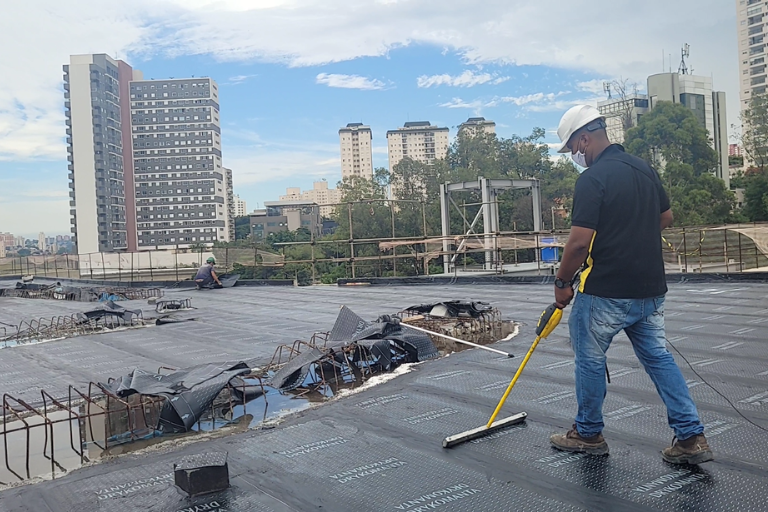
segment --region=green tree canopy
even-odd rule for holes
[[[745,201],[743,213],[749,221],[757,222],[762,221],[768,221],[768,169],[764,169],[760,170],[755,168],[744,177],[745,187],[744,197]]]
[[[235,217],[235,240],[243,240],[247,238],[250,234],[250,217],[248,216]]]
[[[734,194],[726,189],[724,182],[713,175],[717,167],[717,153],[711,148],[707,131],[699,122],[690,109],[683,105],[660,101],[651,112],[643,116],[638,125],[627,132],[626,145],[628,151],[655,164],[661,171],[661,177],[670,198],[676,225],[718,224],[737,220],[732,211],[734,203]]]
[[[741,144],[743,149],[746,154],[751,166],[755,167],[759,170],[764,170],[768,168],[768,95],[764,94],[752,95],[752,97],[747,108],[743,111],[740,117],[741,123]]]

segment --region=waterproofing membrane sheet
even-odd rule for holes
[[[479,301],[461,300],[452,300],[433,303],[422,304],[409,307],[405,311],[413,313],[424,314],[429,314],[435,311],[435,308],[440,308],[446,313],[440,316],[453,317],[467,317],[476,318],[484,313],[490,312],[492,308],[488,303]]]
[[[230,288],[236,285],[237,281],[239,280],[240,276],[238,273],[233,275],[225,275],[220,277],[220,281],[223,288]]]
[[[100,319],[109,316],[120,317],[124,322],[129,323],[141,314],[141,310],[130,310],[109,300],[104,303],[101,307],[81,313],[79,316],[85,320]]]
[[[129,510],[154,511],[325,511],[490,512],[499,511],[768,512],[768,434],[750,424],[701,380],[711,383],[750,420],[768,427],[768,286],[751,284],[697,284],[671,287],[666,306],[668,337],[695,367],[697,375],[676,355],[696,403],[717,460],[698,467],[668,465],[658,453],[672,440],[664,409],[649,378],[639,366],[628,341],[619,336],[607,353],[613,376],[604,409],[610,456],[596,457],[560,452],[549,446],[548,435],[570,428],[576,410],[572,358],[565,323],[540,344],[502,410],[502,417],[527,411],[526,422],[448,450],[441,448],[443,438],[484,424],[520,362],[473,349],[415,366],[394,380],[307,410],[269,430],[253,431],[161,451],[129,456],[79,470],[54,480],[0,492],[0,510],[14,512]],[[533,339],[536,320],[553,296],[551,286],[483,286],[484,297],[506,317],[522,323],[518,337],[498,345],[503,350],[527,348]],[[172,485],[172,465],[188,455],[227,452],[233,488],[190,501]],[[309,296],[353,304],[372,318],[391,307],[393,289],[291,291],[282,297],[295,302]],[[444,298],[450,290],[397,289],[404,302],[411,304]],[[326,319],[339,312],[330,304]]]
[[[208,364],[182,370],[166,375],[146,373],[138,369],[103,386],[118,396],[125,397],[136,393],[152,396],[161,396],[167,398],[161,412],[157,430],[168,433],[188,432],[201,416],[208,409],[215,398],[231,380],[240,375],[248,373],[250,369],[244,362],[234,364]]]
[[[328,351],[323,351],[314,347],[309,349],[305,349],[302,353],[292,359],[274,374],[270,380],[270,385],[282,391],[289,391],[295,389],[303,383],[309,373],[312,366],[322,358],[327,355]]]
[[[411,353],[414,361],[423,361],[437,357],[439,353],[429,337],[421,332],[411,329],[404,325],[387,322],[367,322],[344,305],[339,313],[335,324],[329,335],[329,342],[344,341],[355,342],[366,339],[383,339],[392,340],[405,350]]]

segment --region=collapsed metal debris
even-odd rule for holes
[[[439,353],[428,336],[401,325],[395,325],[381,318],[375,322],[367,322],[343,305],[331,332],[324,337],[322,344],[296,342],[293,347],[280,346],[271,362],[281,367],[270,379],[270,384],[282,392],[302,387],[312,390],[326,389],[329,385],[337,385],[341,383],[360,382],[370,375],[383,371],[388,371],[403,363],[418,362],[438,357]],[[289,354],[286,362],[281,359],[284,349]]]
[[[494,309],[487,303],[479,301],[453,300],[451,301],[446,301],[412,306],[404,310],[404,312],[412,315],[417,314],[428,315],[432,317],[461,317],[480,318],[493,313]]]
[[[7,394],[3,396],[3,435],[6,473],[21,481],[35,476],[30,468],[30,460],[47,461],[52,474],[72,469],[94,458],[111,454],[119,446],[132,446],[136,441],[159,442],[163,436],[215,429],[234,424],[253,426],[267,420],[270,400],[284,406],[272,415],[289,412],[314,399],[321,401],[334,396],[338,389],[362,384],[374,374],[390,371],[405,363],[424,361],[437,357],[439,352],[428,336],[383,317],[371,322],[366,321],[344,306],[330,332],[316,333],[308,340],[279,346],[267,366],[255,367],[244,362],[206,364],[184,369],[161,367],[155,373],[139,369],[105,382],[90,382],[84,392],[70,385],[67,398],[57,397],[41,389],[41,402],[31,404]],[[82,328],[82,323],[122,324],[141,320],[140,312],[131,311],[109,302],[105,307],[74,316],[71,325]],[[33,453],[31,440],[42,433],[42,452]],[[9,444],[27,447],[25,452],[9,458]],[[26,460],[24,469],[18,467],[21,455]],[[286,400],[305,399],[290,406]],[[254,405],[254,400],[263,400],[263,406]]]
[[[182,299],[171,299],[155,300],[155,311],[161,314],[173,312],[193,309],[192,303],[190,298],[186,298]]]
[[[166,399],[160,412],[155,430],[161,433],[180,433],[190,431],[225,387],[230,386],[234,397],[241,403],[246,396],[245,382],[237,377],[251,372],[250,368],[243,361],[235,364],[207,364],[176,371],[167,375],[150,373],[135,368],[130,374],[100,385],[114,395],[124,399],[135,394]]]
[[[4,348],[31,343],[35,343],[55,339],[96,333],[123,327],[132,327],[145,325],[142,310],[129,310],[110,301],[98,308],[85,312],[48,318],[42,318],[30,320],[23,320],[17,325],[4,324],[0,326],[0,348]]]
[[[63,300],[85,302],[98,302],[147,299],[151,297],[163,297],[163,290],[159,288],[106,287],[92,287],[66,286],[58,282],[51,284],[40,284],[28,282],[18,282],[14,288],[0,288],[0,297],[12,297],[34,299]]]
[[[404,323],[410,325],[479,344],[488,344],[503,339],[514,332],[515,324],[509,321],[504,321],[500,311],[487,303],[478,301],[460,301],[456,300],[411,306],[398,314]],[[430,335],[431,340],[439,349],[449,351],[461,350],[466,347],[437,336]]]

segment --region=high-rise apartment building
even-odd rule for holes
[[[246,216],[248,212],[247,209],[246,201],[240,198],[239,195],[235,195],[234,197],[235,213],[235,217],[241,217]]]
[[[73,232],[79,253],[166,248],[234,239],[234,210],[231,175],[222,168],[218,92],[217,84],[209,78],[143,80],[142,74],[125,63],[102,54],[72,56],[69,65],[64,66],[65,91]]]
[[[14,247],[16,238],[12,233],[8,232],[3,232],[5,233],[0,233],[0,245],[3,245],[7,247]]]
[[[342,179],[353,177],[360,177],[372,180],[373,174],[372,151],[372,132],[369,126],[366,126],[361,123],[349,123],[346,127],[339,130],[341,163],[342,171]]]
[[[742,110],[748,106],[753,94],[764,94],[766,90],[767,65],[766,60],[766,33],[768,33],[768,26],[765,19],[768,14],[768,7],[763,0],[736,0],[737,11],[740,90],[740,97]]]
[[[129,81],[142,78],[141,73],[122,61],[113,59],[104,54],[71,55],[69,64],[63,66],[64,74],[65,106],[72,232],[75,236],[78,253],[84,254],[93,252],[136,249],[135,226],[135,209],[133,203],[133,169],[130,144],[128,88]]]
[[[405,157],[424,163],[431,164],[437,159],[444,158],[447,154],[449,143],[449,130],[446,126],[442,128],[432,125],[427,120],[417,122],[406,122],[403,127],[388,131],[386,135],[388,143],[388,152],[390,171]]]
[[[236,239],[235,232],[235,218],[236,210],[233,180],[233,173],[231,169],[223,167],[225,180],[226,202],[226,230],[229,234],[229,241],[233,241]]]
[[[309,190],[302,192],[300,188],[294,187],[286,189],[286,195],[280,196],[280,201],[313,203],[319,205],[319,212],[322,217],[329,217],[334,211],[335,205],[341,202],[342,196],[341,190],[337,189],[329,188],[327,181],[313,182],[313,188]]]
[[[474,136],[479,133],[494,134],[495,132],[496,123],[492,121],[487,120],[483,117],[471,117],[458,127],[458,133],[460,136],[463,132],[468,135]]]
[[[623,143],[625,131],[639,124],[641,117],[651,111],[662,101],[682,104],[689,108],[699,122],[707,131],[712,141],[712,146],[718,154],[718,166],[715,174],[729,187],[730,182],[728,158],[729,152],[725,93],[712,90],[712,78],[681,73],[662,73],[647,77],[647,94],[635,93],[622,98],[613,98],[598,102],[598,110],[606,117],[607,131],[610,141],[616,143]]]
[[[130,83],[130,101],[137,215],[138,245],[140,249],[163,248],[231,240],[228,191],[231,187],[231,177],[222,166],[218,90],[216,82],[208,77],[159,80],[138,80]]]
[[[659,101],[666,101],[683,104],[693,112],[696,118],[707,131],[712,141],[712,145],[718,155],[718,167],[715,175],[723,180],[728,188],[730,183],[728,159],[729,145],[727,133],[727,120],[725,98],[725,92],[713,91],[712,78],[708,77],[679,73],[663,73],[648,76],[647,86],[649,105],[651,111]]]

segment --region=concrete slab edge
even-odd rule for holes
[[[340,279],[336,282],[339,287],[366,286],[393,286],[436,285],[463,285],[534,284],[552,284],[555,276],[519,276],[499,275],[477,276],[447,276],[437,275],[435,276],[397,277],[375,278]],[[768,282],[768,272],[750,272],[746,273],[705,273],[667,274],[667,283],[672,284],[722,282],[747,282],[764,283]]]

